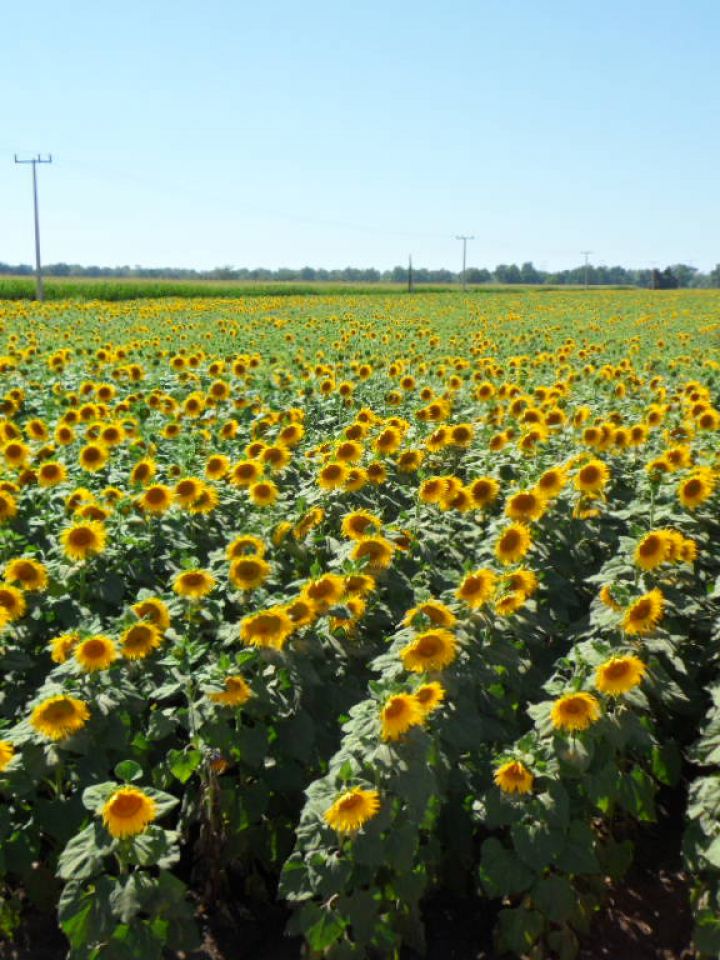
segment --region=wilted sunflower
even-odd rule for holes
[[[46,568],[42,563],[31,558],[21,557],[9,561],[5,568],[5,578],[10,582],[17,582],[25,592],[44,591],[48,580]]]
[[[210,700],[217,703],[227,706],[242,706],[253,696],[253,692],[245,679],[240,675],[232,675],[226,677],[224,681],[225,690],[217,692],[212,692],[208,694]]]
[[[368,821],[377,814],[380,804],[380,799],[377,791],[354,788],[341,794],[325,812],[324,819],[332,829],[341,834],[354,834]]]
[[[638,658],[633,655],[611,657],[597,668],[595,676],[595,685],[598,690],[611,696],[615,696],[626,693],[641,682],[647,669],[646,665]]]
[[[125,838],[142,833],[151,822],[155,820],[157,813],[155,801],[140,789],[130,786],[125,786],[114,791],[102,808],[102,820],[109,833],[116,838]]]
[[[169,628],[170,622],[170,614],[167,606],[164,601],[156,597],[148,597],[135,603],[131,608],[134,614],[141,620],[147,620],[154,624],[162,632]]]
[[[93,635],[77,643],[73,650],[73,655],[85,672],[93,672],[106,669],[116,660],[118,655],[115,643],[111,638],[105,635]]]
[[[514,563],[522,559],[531,547],[532,541],[530,533],[527,527],[519,523],[514,523],[504,529],[496,541],[494,551],[499,561],[504,564]]]
[[[102,553],[105,549],[107,536],[106,531],[102,523],[90,520],[86,522],[74,524],[61,532],[60,539],[65,555],[72,560],[81,560],[93,555]]]
[[[584,692],[565,694],[553,703],[550,716],[554,727],[567,731],[585,730],[600,718],[600,705],[596,698],[591,694]]]
[[[456,659],[456,640],[453,634],[446,629],[438,628],[423,632],[416,637],[399,652],[405,669],[415,672],[435,672],[443,669]]]
[[[388,539],[378,536],[368,536],[356,541],[350,553],[350,558],[357,561],[365,560],[367,564],[367,569],[371,571],[377,571],[387,568],[391,563],[395,547]]]
[[[4,771],[14,757],[15,751],[13,745],[7,741],[3,740],[0,740],[0,772]]]
[[[173,582],[173,590],[181,596],[188,597],[192,599],[198,599],[203,597],[210,593],[214,587],[216,582],[214,576],[206,570],[198,569],[191,569],[183,571],[176,576]]]
[[[441,684],[437,681],[433,681],[428,683],[423,684],[415,690],[414,696],[424,716],[427,716],[433,712],[441,706],[445,698],[445,691]]]
[[[162,636],[160,628],[152,622],[140,622],[132,625],[125,630],[121,637],[121,654],[128,659],[141,659],[147,657],[152,651],[160,646]]]
[[[381,519],[368,511],[363,509],[359,509],[345,515],[342,520],[341,527],[341,534],[348,539],[358,540],[365,536],[369,528],[379,529],[382,525]]]
[[[653,632],[662,618],[664,610],[664,597],[660,590],[656,588],[638,598],[625,610],[621,625],[624,632],[630,635],[645,635]]]
[[[493,778],[496,785],[504,792],[510,794],[527,794],[532,791],[534,780],[532,773],[519,761],[510,761],[503,764],[496,769]]]
[[[467,574],[454,594],[457,598],[463,601],[472,609],[477,609],[491,599],[495,591],[496,575],[492,570],[485,568],[480,568]]]
[[[606,464],[602,461],[597,459],[593,459],[580,468],[576,474],[574,480],[575,489],[585,493],[599,493],[603,491],[609,480],[610,476],[610,471]]]
[[[229,572],[229,579],[236,588],[247,591],[257,588],[266,580],[270,573],[270,566],[260,555],[244,555],[231,561]]]
[[[295,625],[284,608],[275,606],[243,618],[240,627],[240,635],[244,644],[261,647],[268,647],[280,650],[294,630]]]
[[[34,708],[30,717],[30,724],[41,734],[49,739],[56,740],[61,740],[80,730],[87,722],[90,716],[87,704],[83,701],[66,695],[57,695],[43,701]]]
[[[390,697],[386,700],[380,711],[382,738],[387,741],[397,740],[412,727],[423,724],[425,719],[425,714],[414,696],[409,694],[398,694]]]

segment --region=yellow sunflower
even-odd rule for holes
[[[54,662],[60,664],[66,662],[75,646],[80,640],[79,634],[73,632],[69,632],[58,636],[52,639],[49,644],[51,657]]]
[[[525,525],[515,522],[504,529],[496,541],[494,551],[499,561],[504,564],[515,563],[523,558],[532,545],[531,533]]]
[[[378,536],[367,536],[355,542],[350,554],[351,559],[358,561],[364,560],[367,564],[367,569],[371,571],[379,571],[388,567],[391,563],[395,547],[388,539]]]
[[[520,491],[510,496],[506,504],[505,511],[506,516],[514,520],[525,522],[539,519],[545,511],[546,507],[546,500],[533,490]]]
[[[143,511],[154,514],[161,514],[167,511],[173,503],[174,495],[172,488],[164,484],[154,484],[145,488],[144,492],[139,497],[138,502]]]
[[[621,625],[624,632],[630,635],[645,635],[653,632],[662,618],[664,610],[664,597],[660,590],[656,588],[643,595],[635,601],[625,610]]]
[[[664,531],[651,531],[643,537],[637,545],[634,554],[634,564],[645,570],[651,570],[657,567],[669,559],[671,544],[668,534]]]
[[[140,789],[130,786],[124,786],[114,791],[102,808],[102,820],[109,833],[116,838],[126,838],[142,833],[150,823],[156,819],[157,813],[155,801]]]
[[[397,740],[413,726],[422,725],[425,719],[425,715],[419,704],[413,695],[407,694],[398,694],[390,697],[386,700],[380,711],[380,716],[382,732],[382,738],[387,741]]]
[[[574,483],[576,489],[584,493],[599,493],[603,491],[610,478],[610,471],[606,464],[602,461],[597,459],[593,459],[580,468],[575,476]]]
[[[347,478],[348,469],[343,462],[330,462],[322,467],[319,472],[317,481],[320,488],[328,491],[342,487]]]
[[[46,568],[42,563],[31,558],[23,557],[13,559],[6,564],[5,571],[6,581],[19,583],[22,589],[27,592],[40,592],[45,590],[48,580]]]
[[[454,661],[456,657],[456,640],[453,634],[446,629],[438,628],[420,634],[401,650],[400,655],[405,669],[415,672],[435,672],[443,669]]]
[[[503,764],[496,769],[493,778],[495,783],[504,793],[513,794],[527,794],[532,791],[534,780],[533,774],[519,761],[510,761]]]
[[[128,659],[142,659],[149,655],[152,651],[160,646],[162,635],[159,626],[154,623],[141,621],[132,625],[125,630],[121,637],[121,654]]]
[[[567,731],[585,730],[600,718],[600,704],[593,695],[585,692],[578,692],[564,695],[556,700],[553,704],[550,715],[552,723],[555,728]]]
[[[22,590],[7,584],[0,582],[0,608],[5,612],[8,621],[13,621],[21,618],[26,612],[27,606]]]
[[[270,566],[260,555],[245,555],[232,560],[229,571],[230,582],[238,589],[247,591],[257,588],[266,580],[270,573]]]
[[[18,514],[17,502],[10,492],[6,491],[0,491],[0,522],[10,519]]]
[[[344,593],[344,581],[342,577],[336,574],[326,574],[318,578],[307,582],[302,590],[301,596],[312,604],[315,610],[320,613],[324,612],[330,607],[340,602]]]
[[[66,695],[59,695],[48,698],[37,705],[33,710],[30,717],[30,724],[42,735],[49,739],[56,740],[61,740],[75,733],[84,727],[90,716],[87,704],[83,701]]]
[[[115,643],[110,637],[103,635],[93,635],[77,643],[73,650],[74,656],[85,672],[93,672],[106,669],[116,660],[118,655]]]
[[[81,560],[93,555],[102,553],[105,549],[107,536],[105,528],[100,522],[91,520],[83,523],[77,523],[64,529],[60,535],[60,541],[65,555],[72,560]]]
[[[456,597],[464,602],[472,609],[477,609],[490,600],[495,592],[496,576],[492,570],[485,568],[479,568],[465,576],[455,593]]]
[[[342,520],[341,527],[341,533],[346,539],[358,540],[367,534],[368,528],[379,529],[382,525],[380,518],[366,510],[360,509],[345,515]]]
[[[641,682],[647,669],[646,665],[638,658],[633,655],[611,657],[597,668],[595,676],[595,685],[598,690],[611,696],[615,696],[626,693]]]
[[[379,793],[375,790],[353,788],[340,795],[324,813],[324,819],[332,829],[341,834],[354,834],[376,815],[380,806]]]
[[[134,614],[141,620],[147,620],[156,625],[161,632],[167,630],[170,624],[170,615],[169,610],[165,602],[158,598],[154,597],[149,597],[135,603],[131,608]]]
[[[414,697],[425,717],[433,712],[441,706],[445,698],[445,691],[441,684],[437,681],[433,681],[428,683],[423,684],[415,690]]]
[[[693,510],[709,499],[713,492],[714,488],[714,481],[708,473],[697,473],[682,481],[677,488],[677,495],[682,505],[688,509]]]
[[[456,623],[457,619],[454,613],[444,604],[439,600],[429,599],[408,610],[405,615],[402,622],[404,626],[412,626],[417,617],[426,618],[432,622],[434,626],[445,628],[450,628]]]
[[[259,480],[250,485],[248,489],[248,495],[253,504],[260,507],[272,505],[276,501],[279,492],[277,487],[272,481],[266,480]]]
[[[253,695],[252,691],[246,680],[240,675],[231,675],[226,677],[224,681],[225,690],[217,692],[212,692],[208,695],[210,700],[214,702],[222,705],[235,707],[244,705]]]
[[[173,590],[181,596],[187,597],[194,600],[202,598],[211,592],[214,587],[216,582],[214,576],[206,570],[198,569],[192,569],[183,571],[176,576],[173,582]]]
[[[50,488],[63,482],[67,477],[67,469],[62,463],[55,461],[47,461],[38,468],[38,484],[42,487]]]
[[[241,621],[240,634],[242,641],[247,645],[262,647],[268,647],[281,650],[288,638],[295,629],[295,625],[284,608],[275,606],[248,616]]]
[[[89,472],[94,472],[98,471],[104,467],[109,457],[109,450],[104,444],[98,443],[89,443],[81,449],[78,459],[80,466],[85,470]]]
[[[7,741],[3,740],[0,740],[0,772],[4,771],[14,757],[15,751],[13,745]]]
[[[266,546],[263,540],[256,536],[248,534],[241,534],[233,539],[228,545],[226,549],[226,556],[228,560],[233,560],[246,555],[254,555],[258,557],[263,557],[266,551]]]

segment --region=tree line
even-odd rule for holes
[[[49,277],[113,278],[287,282],[408,283],[408,268],[404,265],[388,270],[349,267],[331,270],[306,266],[298,269],[239,268],[224,266],[208,270],[164,267],[152,268],[137,266],[110,267],[55,263],[43,267],[43,273]],[[706,274],[687,264],[672,264],[663,269],[638,269],[615,266],[582,265],[561,271],[547,271],[536,268],[531,261],[520,264],[500,264],[493,269],[469,267],[466,272],[467,283],[477,285],[493,283],[543,285],[622,285],[653,288],[699,288],[720,287],[720,263]],[[419,284],[450,284],[462,282],[462,273],[444,269],[412,268],[413,282]],[[0,275],[29,276],[35,271],[29,264],[12,265],[0,262]]]

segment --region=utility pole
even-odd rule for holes
[[[412,256],[410,253],[408,264],[408,293],[413,293],[413,275]]]
[[[467,244],[468,240],[475,240],[474,236],[459,235],[454,239],[463,241],[462,273],[462,280],[463,292],[466,292],[466,258]]]
[[[32,164],[32,171],[34,210],[35,257],[36,263],[36,298],[40,301],[44,301],[44,293],[41,264],[39,222],[38,202],[37,179],[36,167],[38,163],[52,163],[52,154],[45,157],[39,154],[32,159],[22,160],[15,155],[14,160],[16,164]]]
[[[585,256],[584,271],[584,285],[586,291],[588,288],[588,281],[589,257],[592,253],[592,251],[581,251],[581,254]]]

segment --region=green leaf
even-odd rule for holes
[[[98,822],[91,824],[70,840],[58,859],[57,873],[60,878],[66,880],[84,879],[89,878],[103,869],[103,859],[113,852],[116,846],[116,842]]]
[[[600,872],[600,866],[595,851],[595,836],[590,826],[583,821],[576,820],[571,823],[564,845],[560,845],[559,853],[557,859],[557,867],[564,872],[571,874],[596,874]]]
[[[572,916],[576,903],[576,894],[571,884],[565,877],[557,876],[549,876],[539,881],[533,888],[530,893],[536,907],[550,920],[557,923],[566,922]]]
[[[194,749],[184,751],[176,750],[170,751],[168,755],[170,770],[174,777],[182,783],[186,783],[202,762],[202,754],[200,750]]]
[[[557,851],[562,845],[563,833],[559,830],[550,828],[543,822],[515,823],[511,829],[511,834],[516,852],[521,859],[536,871],[542,871],[554,862]]]
[[[115,782],[105,782],[86,788],[83,792],[82,797],[82,801],[85,808],[94,813],[99,813],[110,796],[120,786]]]
[[[127,782],[137,782],[141,780],[144,775],[142,767],[136,761],[130,760],[125,760],[117,764],[114,770],[114,774],[118,779]]]
[[[507,850],[497,838],[491,837],[484,841],[481,854],[481,860],[478,871],[478,876],[484,890],[491,897],[507,896],[519,893],[529,888],[535,877],[534,872],[520,860],[514,852]]]
[[[503,909],[498,915],[498,936],[501,949],[510,951],[518,955],[525,955],[530,947],[538,940],[544,928],[544,921],[542,916],[537,910],[528,910],[521,907],[514,909]]]

